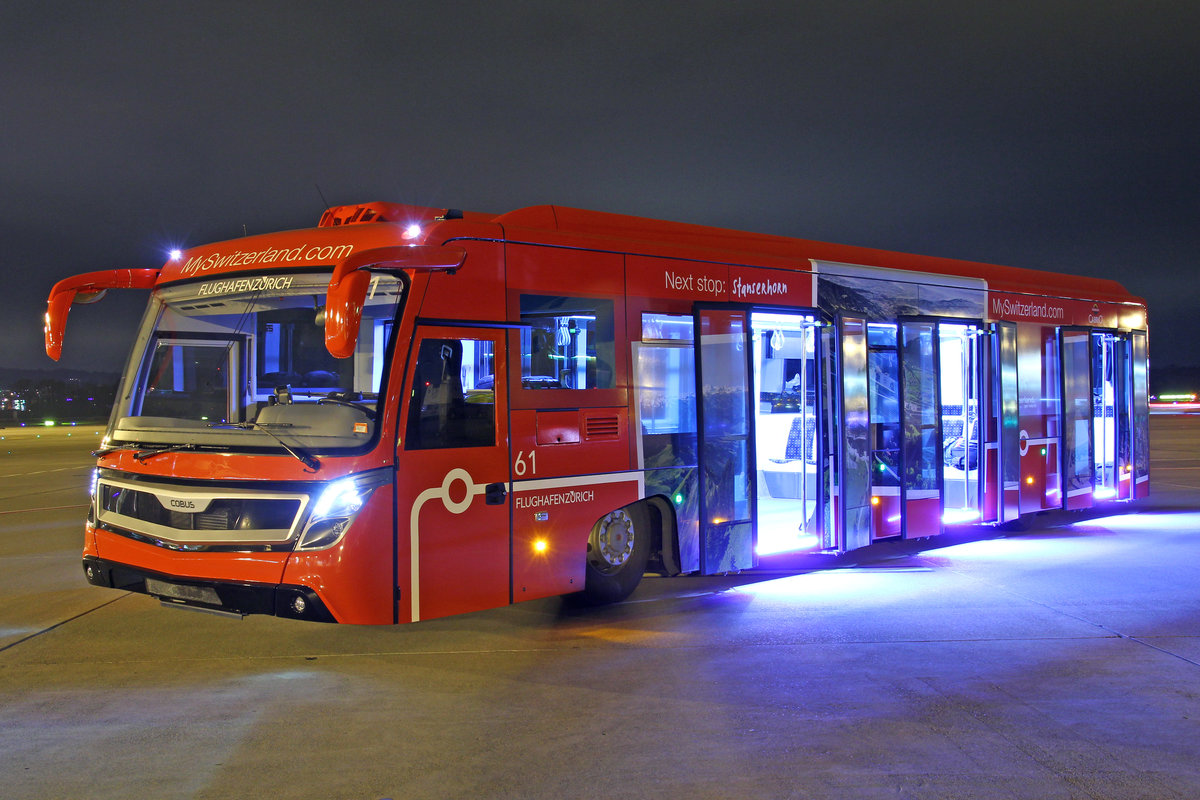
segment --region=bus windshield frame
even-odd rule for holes
[[[408,289],[404,275],[371,274],[354,354],[340,360],[329,353],[324,344],[324,307],[332,267],[328,269],[218,277],[211,280],[161,286],[153,291],[125,371],[109,423],[104,447],[210,449],[291,451],[333,454],[360,451],[378,439],[378,420],[395,333]]]

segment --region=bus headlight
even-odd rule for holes
[[[334,516],[352,516],[358,512],[366,500],[352,478],[345,478],[328,485],[323,491],[314,505],[312,513],[313,518],[322,518]]]
[[[318,549],[330,547],[339,541],[376,488],[392,481],[391,470],[378,470],[352,477],[342,478],[326,485],[315,496],[307,522],[297,544],[297,549]]]
[[[97,501],[97,491],[100,468],[93,468],[90,478],[88,492],[89,504],[88,509],[87,520],[88,524],[94,524],[98,514]]]

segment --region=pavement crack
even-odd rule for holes
[[[0,647],[0,653],[7,651],[29,641],[88,615],[133,594],[126,592],[117,597],[49,626]]]
[[[1193,659],[1151,643],[1139,637],[1117,634],[1131,641],[1146,647],[1177,659],[1196,667],[1200,667],[1200,661]]]

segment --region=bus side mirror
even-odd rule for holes
[[[370,274],[363,270],[357,270],[345,275],[339,280],[331,281],[324,313],[325,343],[329,352],[336,358],[348,358],[354,353],[366,295],[370,280]]]
[[[152,288],[159,275],[159,269],[114,269],[83,274],[62,280],[53,287],[49,295],[44,323],[45,351],[50,358],[57,361],[61,356],[66,320],[71,306],[74,302],[83,303],[98,302],[112,288]]]
[[[324,315],[325,343],[328,351],[337,358],[348,358],[354,354],[363,311],[370,282],[370,270],[397,273],[407,270],[435,270],[452,272],[462,265],[467,254],[462,248],[430,245],[409,245],[377,248],[353,254],[335,265],[328,289]]]

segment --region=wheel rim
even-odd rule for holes
[[[597,533],[595,550],[600,566],[613,569],[623,566],[629,559],[633,551],[635,542],[635,532],[631,518],[622,509],[610,513],[601,522]]]

